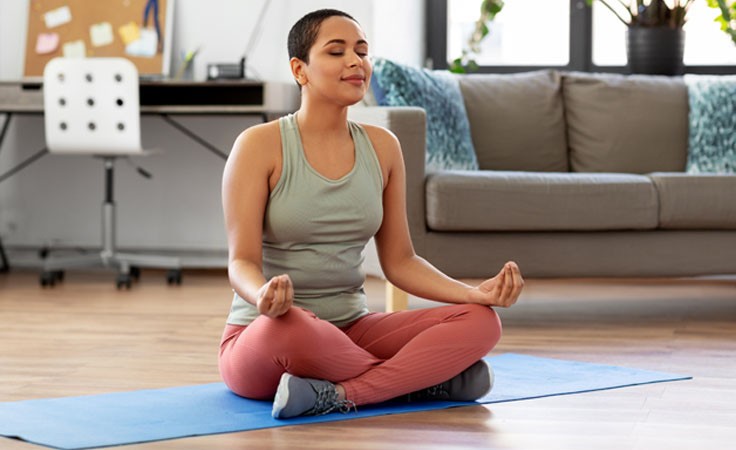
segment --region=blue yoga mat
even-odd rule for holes
[[[435,402],[408,404],[385,404],[358,408],[357,412],[346,414],[335,413],[323,416],[276,420],[271,417],[271,403],[244,399],[233,394],[221,383],[88,396],[32,400],[0,403],[0,436],[19,438],[28,442],[64,449],[79,449],[128,444],[168,439],[300,424],[335,421],[400,413],[440,409],[475,404],[466,402]],[[505,354],[485,359],[494,367],[495,384],[491,393],[477,403],[494,403],[584,392],[691,378],[686,376],[621,367],[512,354]]]

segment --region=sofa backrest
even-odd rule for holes
[[[679,77],[581,73],[571,72],[562,75],[562,86],[571,170],[577,172],[620,172],[625,173],[676,172],[685,170],[688,147],[688,93],[683,79]]]
[[[685,170],[688,147],[688,89],[681,77],[582,73],[545,70],[516,74],[480,74],[464,75],[459,78],[480,170],[554,171],[639,173],[662,172],[681,172]]]
[[[459,81],[470,125],[472,137],[480,170],[510,170],[564,172],[568,171],[568,149],[566,137],[560,73],[550,70],[515,74],[476,74],[460,76]]]

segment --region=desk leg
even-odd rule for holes
[[[408,309],[408,294],[398,288],[392,284],[388,280],[385,282],[386,290],[386,312],[392,312],[406,310]]]
[[[12,118],[12,113],[8,112],[7,114],[6,112],[6,118],[3,124],[2,130],[0,130],[0,150],[2,147],[2,145],[4,141],[5,136]]]
[[[1,238],[0,239],[0,273],[4,273],[9,272],[10,268],[10,266],[6,255],[4,249],[3,244]]]
[[[0,239],[0,273],[4,273],[9,271],[10,267],[6,256],[1,238]],[[2,129],[0,131],[0,150],[1,148],[12,117],[12,113],[7,113]]]

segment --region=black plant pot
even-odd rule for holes
[[[681,28],[657,27],[646,27],[630,26],[627,31],[627,50],[629,65],[632,73],[666,75],[681,75],[684,71],[683,56],[685,33]]]

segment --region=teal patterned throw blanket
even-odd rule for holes
[[[736,173],[736,76],[685,75],[684,79],[688,89],[690,110],[689,115],[689,149],[687,171],[691,173]]]

